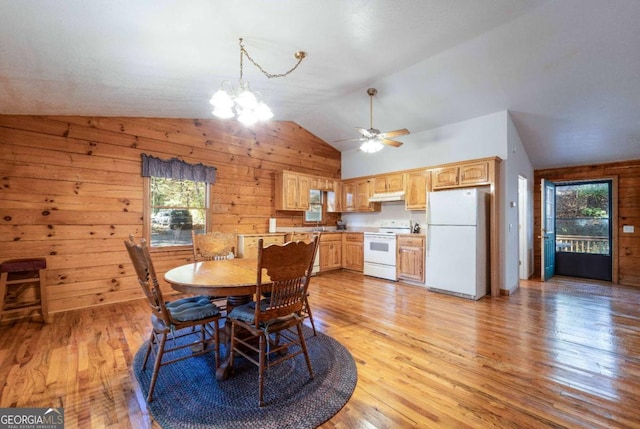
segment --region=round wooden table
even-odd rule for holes
[[[244,304],[251,301],[256,289],[257,271],[257,259],[232,259],[226,260],[203,261],[179,266],[166,272],[164,278],[175,290],[185,293],[218,297],[227,297],[227,314],[236,306]],[[216,378],[221,380],[229,377],[228,365],[230,334],[230,324],[226,322],[224,333],[227,353],[225,358],[216,372]],[[268,282],[269,278],[263,273],[262,279],[263,283]]]
[[[248,302],[255,291],[257,276],[257,259],[232,259],[226,260],[203,261],[184,265],[171,269],[165,273],[164,278],[175,290],[185,293],[200,295],[206,295],[218,297],[226,297],[229,304],[233,307]],[[263,283],[266,277],[263,273]]]

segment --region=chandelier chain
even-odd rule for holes
[[[302,61],[306,56],[306,53],[301,51],[296,53],[295,57],[298,59],[297,63],[290,69],[284,73],[278,74],[273,74],[268,72],[253,59],[249,54],[245,48],[243,43],[243,39],[240,37],[239,41],[241,53],[240,54],[240,79],[242,79],[243,53],[251,63],[255,66],[268,78],[273,78],[284,77],[295,71]]]

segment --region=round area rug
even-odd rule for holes
[[[311,380],[302,354],[268,369],[265,376],[264,391],[265,404],[261,409],[258,405],[258,367],[240,357],[235,360],[235,372],[229,379],[220,381],[215,378],[215,361],[213,353],[187,359],[162,367],[159,373],[152,402],[146,405],[154,419],[164,428],[258,428],[262,429],[303,428],[315,428],[331,418],[347,403],[357,383],[357,370],[353,358],[347,349],[327,335],[319,333],[314,337],[311,329],[305,326],[304,331],[315,377]],[[134,357],[133,370],[146,399],[148,392],[155,354],[151,355],[145,371],[140,370],[147,344],[146,341]]]

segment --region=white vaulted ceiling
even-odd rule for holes
[[[373,125],[382,131],[407,128],[414,133],[508,109],[535,169],[640,158],[640,3],[636,0],[265,0],[133,0],[0,0],[0,113],[201,118],[211,117],[209,99],[223,79],[237,83],[239,75],[239,36],[244,38],[247,51],[270,73],[282,73],[294,65],[294,51],[304,50],[309,54],[297,70],[286,78],[268,79],[245,60],[244,76],[272,108],[276,120],[292,120],[342,151],[357,149],[357,142],[331,143],[335,140],[359,137],[355,127],[369,127],[369,100],[365,89],[375,86]]]

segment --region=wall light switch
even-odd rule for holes
[[[634,226],[632,225],[623,225],[623,233],[634,233]]]

